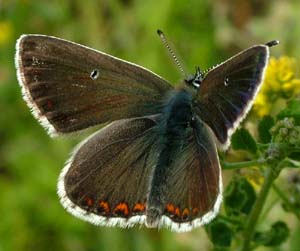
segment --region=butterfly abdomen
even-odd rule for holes
[[[150,188],[147,205],[148,205],[147,214],[147,225],[151,227],[157,227],[158,224],[163,213],[164,208],[167,202],[165,201],[166,185],[168,176],[167,174],[175,159],[175,157],[180,151],[187,138],[192,117],[192,113],[191,106],[192,98],[190,93],[184,90],[180,90],[172,93],[165,105],[161,122],[158,126],[161,140],[160,145],[160,153],[155,168]]]

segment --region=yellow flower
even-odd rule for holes
[[[297,59],[285,56],[283,56],[277,59],[275,58],[271,58],[266,70],[264,82],[260,91],[254,102],[254,110],[258,116],[262,117],[263,116],[270,113],[272,106],[278,99],[283,98],[287,99],[291,97],[300,93],[300,83],[299,72],[300,68]]]
[[[254,105],[255,103],[255,107],[257,111],[256,111],[258,115],[262,117],[267,114],[269,110],[267,106],[266,105],[267,101],[267,97],[264,95],[258,95],[256,99]]]
[[[10,22],[6,21],[0,21],[0,46],[1,46],[7,43],[11,40],[12,36],[12,26]]]

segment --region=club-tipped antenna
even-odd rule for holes
[[[186,78],[187,75],[186,74],[183,68],[181,63],[179,62],[178,58],[170,46],[164,34],[161,30],[158,29],[157,32],[163,43],[168,50],[174,61],[178,67],[184,78]]]
[[[279,44],[279,41],[277,40],[273,40],[265,44],[266,46],[270,47],[275,46]]]

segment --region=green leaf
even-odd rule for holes
[[[256,199],[256,195],[255,191],[253,187],[248,181],[246,178],[242,177],[234,177],[227,187],[224,193],[224,204],[225,210],[227,215],[233,215],[237,216],[241,214],[249,215],[247,214],[249,214]]]
[[[288,238],[289,234],[289,230],[287,226],[284,222],[280,221],[278,221],[272,225],[270,230],[265,232],[256,232],[253,240],[257,243],[265,246],[272,247],[277,246],[281,244]]]
[[[209,238],[214,245],[214,246],[221,247],[230,247],[233,236],[233,232],[228,223],[227,223],[219,217],[216,217],[214,221],[213,221],[208,225],[206,226],[206,230]]]
[[[294,160],[290,158],[285,158],[287,159],[283,160],[284,161],[284,165],[290,168],[300,168],[300,161]],[[299,156],[299,153],[298,154]]]
[[[290,153],[288,157],[291,159],[293,159],[299,162],[300,160],[300,152],[298,151],[296,152],[292,152],[291,155]],[[300,167],[298,164],[295,166],[293,167]]]
[[[249,132],[249,131],[243,128],[239,129],[232,135],[231,143],[232,141],[232,146],[234,150],[245,150],[255,154],[257,150],[257,146],[255,141],[254,139]]]
[[[282,110],[277,116],[278,119],[282,119],[286,117],[293,117],[295,120],[297,125],[298,124],[300,123],[300,98],[296,98],[298,99],[294,99],[289,102],[288,103],[285,109]]]
[[[267,115],[266,117],[265,115],[259,123],[258,128],[259,137],[262,143],[269,143],[271,140],[272,135],[271,137],[270,129],[274,126],[275,122],[272,116]]]

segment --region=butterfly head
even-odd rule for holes
[[[204,74],[201,70],[199,66],[197,68],[196,66],[196,71],[195,75],[191,76],[186,79],[185,80],[186,84],[187,84],[197,89],[199,88],[203,79],[204,75]]]

